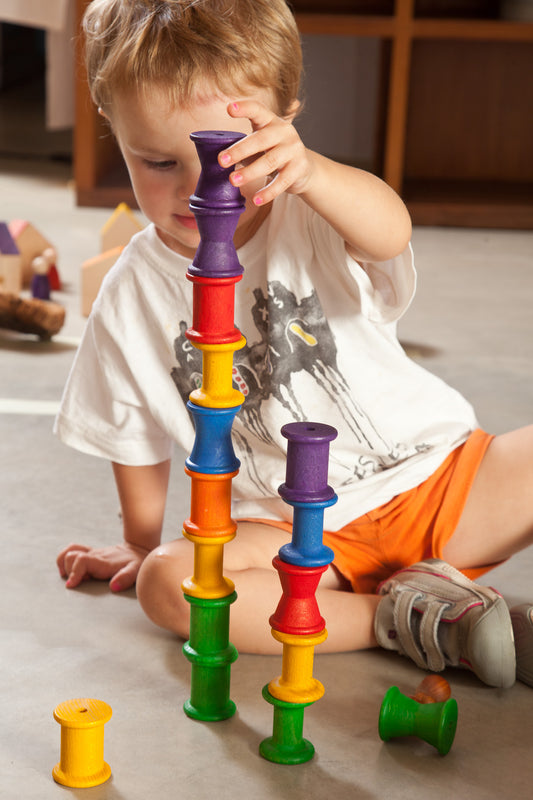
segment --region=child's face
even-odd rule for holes
[[[112,126],[128,168],[136,198],[143,213],[156,227],[159,236],[169,248],[192,259],[200,240],[195,219],[188,207],[190,195],[194,192],[200,173],[200,165],[195,146],[189,137],[191,132],[202,130],[231,130],[249,134],[253,129],[248,119],[233,119],[227,112],[228,98],[216,97],[212,92],[207,99],[194,103],[188,108],[170,108],[167,98],[156,90],[146,98],[140,98],[133,92],[120,94],[115,99],[111,116]],[[240,246],[250,237],[268,212],[268,208],[258,208],[249,200],[261,186],[256,185],[243,191],[246,198],[246,208],[239,220],[235,237],[236,246]],[[252,97],[271,106],[270,93],[259,91]]]

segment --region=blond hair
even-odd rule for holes
[[[277,106],[276,113],[286,115],[298,97],[302,63],[300,40],[293,16],[284,0],[93,0],[87,8],[83,22],[86,63],[90,91],[95,103],[106,111],[111,110],[114,92],[125,88],[147,93],[155,86],[164,89],[172,102],[186,105],[194,99],[199,87],[206,82],[225,94],[244,93],[254,88],[264,88],[272,90]]]

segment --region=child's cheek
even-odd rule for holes
[[[157,176],[148,175],[144,175],[141,180],[141,190],[150,204],[156,203],[162,199],[166,193],[164,193],[160,182],[157,178]]]
[[[157,181],[155,181],[148,176],[142,175],[137,175],[137,179],[133,181],[133,187],[135,195],[141,209],[147,218],[151,221],[158,217],[164,200]]]

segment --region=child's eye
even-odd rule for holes
[[[176,161],[170,160],[156,161],[145,159],[144,162],[146,166],[150,169],[157,170],[167,170],[172,168],[176,165]]]

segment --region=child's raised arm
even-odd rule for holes
[[[135,583],[139,569],[144,559],[160,542],[164,516],[170,470],[170,460],[155,465],[135,467],[113,463],[113,469],[122,511],[124,542],[104,548],[93,548],[83,545],[72,544],[62,550],[56,560],[61,575],[67,578],[66,587],[74,588],[87,579],[109,580],[111,590],[120,591],[129,588]]]
[[[225,167],[238,165],[230,179],[235,186],[244,187],[247,183],[261,179],[267,180],[266,186],[254,195],[253,202],[257,205],[266,204],[283,192],[298,194],[338,232],[345,241],[348,252],[359,261],[385,261],[403,252],[411,237],[411,221],[405,205],[396,193],[380,179],[370,173],[333,161],[306,148],[292,123],[292,117],[281,118],[263,104],[255,100],[243,100],[228,104],[229,116],[249,118],[254,132],[219,154],[219,162]]]

